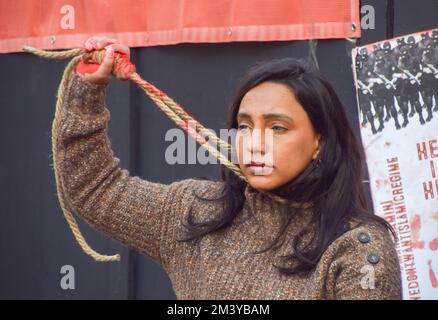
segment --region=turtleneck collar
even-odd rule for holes
[[[281,204],[262,192],[261,192],[253,187],[248,183],[244,190],[245,201],[245,205],[256,219],[264,224],[273,224],[277,225],[281,222],[282,214],[288,211],[292,214],[296,215],[297,220],[298,218],[303,215],[310,216],[307,214],[311,211],[311,207],[308,203],[303,210],[296,210],[291,207],[288,207],[288,205]]]
[[[253,187],[248,183],[245,188],[244,192],[245,198],[245,204],[250,208],[252,212],[256,213],[261,211],[265,211],[268,209],[272,209],[267,211],[271,213],[279,211],[281,204],[272,199],[262,192],[261,192]]]
[[[259,210],[264,205],[268,204],[273,206],[277,208],[281,208],[283,206],[288,206],[295,209],[298,205],[298,203],[289,204],[287,205],[283,205],[279,203],[267,195],[253,187],[248,183],[245,187],[244,192],[245,198],[248,206],[255,211]],[[303,208],[308,209],[313,206],[309,203],[305,203]]]
[[[281,232],[283,224],[289,216],[291,220],[286,232],[286,238],[291,239],[295,236],[307,225],[311,222],[313,214],[312,206],[306,205],[304,209],[299,210],[287,206],[276,201],[267,195],[247,184],[244,190],[245,200],[243,216],[253,220],[258,227],[253,232],[258,235],[255,237],[261,241],[261,248],[265,245],[272,242]],[[281,252],[290,254],[290,243],[282,246]]]

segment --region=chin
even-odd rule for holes
[[[250,176],[248,180],[251,186],[256,189],[264,191],[269,191],[275,189],[277,186],[277,184],[273,183],[272,178],[271,178],[267,176]]]

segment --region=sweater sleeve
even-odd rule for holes
[[[75,213],[91,226],[127,246],[149,256],[162,265],[162,249],[169,248],[178,221],[175,216],[182,207],[192,198],[184,197],[185,201],[179,201],[188,190],[198,184],[196,179],[188,179],[174,182],[170,184],[164,184],[144,180],[136,176],[131,176],[127,170],[120,167],[120,160],[114,156],[107,131],[110,117],[110,113],[105,104],[105,95],[106,85],[88,82],[75,72],[71,72],[68,78],[55,134],[56,142],[55,146],[56,160],[54,164],[57,169],[62,191],[67,208]],[[168,205],[170,201],[179,205]]]
[[[402,299],[402,290],[400,264],[394,242],[389,232],[381,226],[376,223],[362,225],[347,232],[342,238],[338,247],[336,257],[331,265],[333,289],[333,298],[341,300],[397,300]]]

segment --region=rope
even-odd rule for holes
[[[130,80],[138,85],[151,99],[168,117],[192,136],[198,143],[206,148],[211,153],[224,165],[241,179],[248,183],[248,181],[241,171],[239,167],[230,161],[220,152],[215,148],[211,146],[208,142],[213,141],[218,146],[228,151],[228,156],[233,150],[232,146],[218,137],[190,115],[178,104],[162,91],[157,88],[152,84],[142,78],[136,71],[135,65],[130,62],[125,54],[115,52],[115,57],[113,70],[113,74],[120,80]],[[41,50],[28,46],[22,46],[23,51],[45,58],[54,59],[72,59],[65,68],[59,88],[58,88],[54,119],[52,125],[52,145],[53,163],[56,163],[57,156],[56,152],[57,138],[57,133],[60,123],[61,107],[63,100],[68,78],[74,67],[79,60],[89,63],[94,63],[101,64],[104,56],[105,50],[94,51],[89,52],[82,48],[77,48],[64,51],[49,51]],[[99,262],[120,261],[120,255],[103,255],[93,250],[87,243],[80,231],[77,223],[73,215],[66,207],[60,176],[55,165],[53,165],[55,173],[56,188],[59,202],[65,218],[76,240],[84,252]],[[258,190],[281,204],[287,204],[292,207],[298,207],[299,205],[295,203],[289,203],[286,199],[262,190]],[[188,125],[189,122],[194,123],[194,127]],[[209,141],[204,138],[209,137]]]
[[[120,261],[120,255],[118,254],[110,256],[99,254],[90,247],[84,238],[80,231],[77,223],[71,212],[67,210],[63,196],[62,184],[60,182],[59,174],[55,165],[54,164],[55,178],[58,198],[65,218],[76,240],[84,252],[90,256],[96,261],[101,262]],[[53,163],[56,163],[57,159],[56,147],[57,143],[57,135],[56,133],[60,124],[61,110],[61,106],[63,102],[68,76],[76,63],[81,58],[77,57],[71,60],[64,71],[60,85],[58,89],[54,120],[52,124],[52,147]]]

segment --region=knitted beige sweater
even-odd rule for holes
[[[167,184],[148,181],[135,176],[130,176],[128,170],[120,168],[120,160],[114,156],[107,132],[110,113],[105,104],[105,85],[91,84],[72,71],[69,78],[59,124],[56,131],[58,142],[56,146],[57,158],[55,165],[60,175],[63,192],[68,208],[96,229],[101,231],[118,241],[152,258],[162,266],[169,276],[178,299],[401,299],[401,281],[398,257],[392,238],[388,232],[380,226],[367,224],[347,231],[330,245],[323,255],[313,272],[306,275],[287,276],[279,274],[272,264],[280,264],[279,255],[292,253],[290,241],[285,241],[281,247],[259,254],[252,253],[272,241],[280,225],[279,212],[280,205],[248,185],[245,190],[246,203],[243,209],[231,225],[224,230],[210,234],[197,241],[176,242],[185,233],[180,220],[185,218],[189,210],[193,210],[195,221],[202,221],[220,213],[220,207],[214,202],[201,202],[194,197],[193,192],[206,197],[216,197],[223,182],[188,179]],[[309,221],[311,214],[308,210],[297,214],[286,233],[291,238]]]

